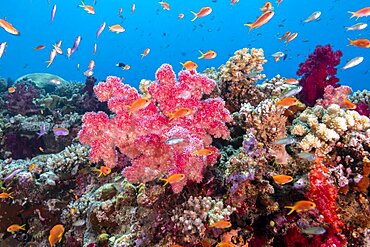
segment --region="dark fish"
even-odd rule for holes
[[[122,68],[122,69],[127,65],[121,62],[120,62],[116,64],[116,66]]]

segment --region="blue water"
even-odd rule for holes
[[[78,6],[79,1],[66,0],[52,1],[49,6],[47,0],[33,0],[9,1],[1,0],[0,17],[6,17],[9,22],[21,32],[21,36],[13,36],[0,29],[0,42],[8,42],[6,53],[0,60],[0,76],[15,79],[27,73],[42,72],[56,74],[68,80],[81,81],[85,78],[83,74],[92,58],[96,62],[95,75],[100,80],[109,75],[124,77],[125,82],[137,87],[141,79],[153,79],[156,69],[163,63],[171,63],[178,72],[181,68],[180,61],[193,60],[199,64],[198,72],[212,66],[217,67],[226,62],[235,50],[245,47],[263,48],[268,62],[265,66],[265,72],[269,78],[279,74],[288,77],[294,77],[299,65],[317,45],[332,44],[333,48],[343,50],[342,66],[350,59],[357,56],[365,57],[364,62],[358,66],[344,71],[339,70],[338,75],[341,84],[347,84],[356,90],[368,87],[370,63],[370,49],[366,49],[348,46],[347,38],[370,38],[370,27],[364,30],[346,32],[344,26],[350,26],[356,23],[355,18],[351,19],[347,11],[355,11],[368,5],[370,1],[356,0],[347,1],[341,0],[284,0],[279,7],[273,2],[276,13],[270,22],[260,28],[250,31],[242,24],[253,21],[262,13],[259,9],[265,1],[241,0],[233,6],[226,0],[201,1],[197,0],[167,0],[171,7],[170,11],[163,10],[157,1],[141,0],[132,1],[98,0],[95,6],[96,14],[91,16]],[[80,47],[68,60],[65,55],[57,56],[53,64],[48,69],[45,62],[48,58],[53,44],[62,39],[62,50],[73,45],[75,38],[79,35],[83,36]],[[205,6],[213,7],[212,15],[190,22],[193,17],[190,11],[196,11]],[[278,40],[286,31],[299,32],[298,37],[287,46]],[[219,54],[214,60],[198,60],[199,50],[205,51],[211,49]],[[320,21],[308,23],[303,25],[302,21],[315,11],[322,11]],[[288,54],[288,59],[275,63],[271,55],[277,51],[283,51]],[[127,30],[123,33],[116,34],[109,31],[108,26],[119,23]],[[97,40],[96,31],[104,21],[108,24],[105,30]],[[129,64],[132,68],[126,71],[114,66],[119,62]],[[58,4],[54,22],[50,22],[51,9],[54,4]],[[150,55],[142,59],[140,55],[146,47],[151,49]],[[32,49],[41,43],[48,47],[38,52]],[[124,19],[118,18],[118,10],[122,6]],[[97,55],[93,55],[94,42],[98,45]],[[131,13],[131,3],[136,3],[136,11]],[[369,24],[370,17],[357,20]],[[178,20],[178,13],[185,13],[184,19]],[[92,0],[85,3],[92,5]],[[80,70],[76,68],[80,63]]]

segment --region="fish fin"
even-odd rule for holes
[[[244,24],[244,26],[248,26],[249,28],[249,32],[254,28],[253,25],[253,23],[249,23],[251,24]]]
[[[284,208],[288,208],[291,209],[289,213],[288,211],[288,214],[286,215],[288,215],[292,214],[295,210],[296,209],[292,206],[284,206]]]
[[[184,69],[185,68],[184,63],[180,62],[181,66],[182,64],[182,69]]]
[[[195,15],[193,19],[190,21],[194,21],[198,18],[198,14],[192,11],[190,11],[191,13]]]
[[[350,15],[351,14],[353,15],[349,18],[352,19],[354,17],[356,17],[355,12],[347,11]],[[358,20],[358,17],[357,18]]]
[[[141,54],[141,58],[142,58],[146,55],[143,54],[145,53]]]
[[[164,185],[162,186],[164,187],[169,183],[168,179],[160,178],[161,181],[166,181]]]
[[[20,226],[21,231],[22,230],[26,230],[25,229],[26,224],[24,224]]]
[[[83,7],[81,8],[85,7],[85,5],[83,1],[81,1],[81,5],[78,6],[81,7]]]
[[[198,59],[200,59],[204,58],[204,54],[200,49],[199,51],[201,54],[200,58],[199,56]]]
[[[347,46],[349,46],[353,45],[352,41],[353,42],[350,38],[347,38],[350,43],[351,44],[347,44]]]

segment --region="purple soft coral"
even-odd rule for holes
[[[331,85],[335,88],[341,86],[336,83],[340,80],[335,76],[337,71],[335,67],[339,64],[342,53],[340,50],[334,52],[329,44],[325,46],[317,46],[314,52],[310,54],[308,58],[305,62],[300,64],[300,67],[296,74],[299,76],[303,76],[300,81],[300,85],[304,88],[298,96],[298,97],[302,102],[310,106],[314,105],[317,99],[322,98],[324,94],[324,90],[326,86]]]

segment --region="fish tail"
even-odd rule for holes
[[[204,57],[204,53],[200,50],[199,51],[201,54],[200,58],[199,56],[198,59],[202,59]]]
[[[289,211],[287,215],[289,215],[293,213],[295,209],[294,208],[293,206],[284,206],[284,208],[288,208],[291,209],[290,212]]]
[[[141,54],[141,58],[142,58],[146,55],[144,54],[145,53]]]
[[[20,226],[21,231],[22,230],[26,230],[25,229],[26,224],[24,224]]]
[[[49,68],[51,64],[50,60],[47,60],[46,63],[48,63],[47,68]]]
[[[169,183],[167,179],[161,178],[159,179],[162,181],[166,181],[164,185],[162,186],[164,187]]]
[[[254,24],[244,24],[244,25],[249,27],[249,32],[254,28],[253,25]]]
[[[349,41],[350,43],[346,46],[350,46],[353,45],[353,41],[349,38],[347,38]]]
[[[349,18],[352,19],[354,17],[356,17],[356,13],[355,12],[347,11],[350,15],[351,14],[353,15]]]
[[[194,21],[198,18],[198,14],[192,11],[190,11],[193,15],[194,13],[194,18],[190,21]]]
[[[185,63],[180,62],[181,66],[182,64],[182,69],[185,67],[184,64]]]
[[[85,5],[83,1],[81,1],[81,5],[78,6],[80,7],[85,7]]]

